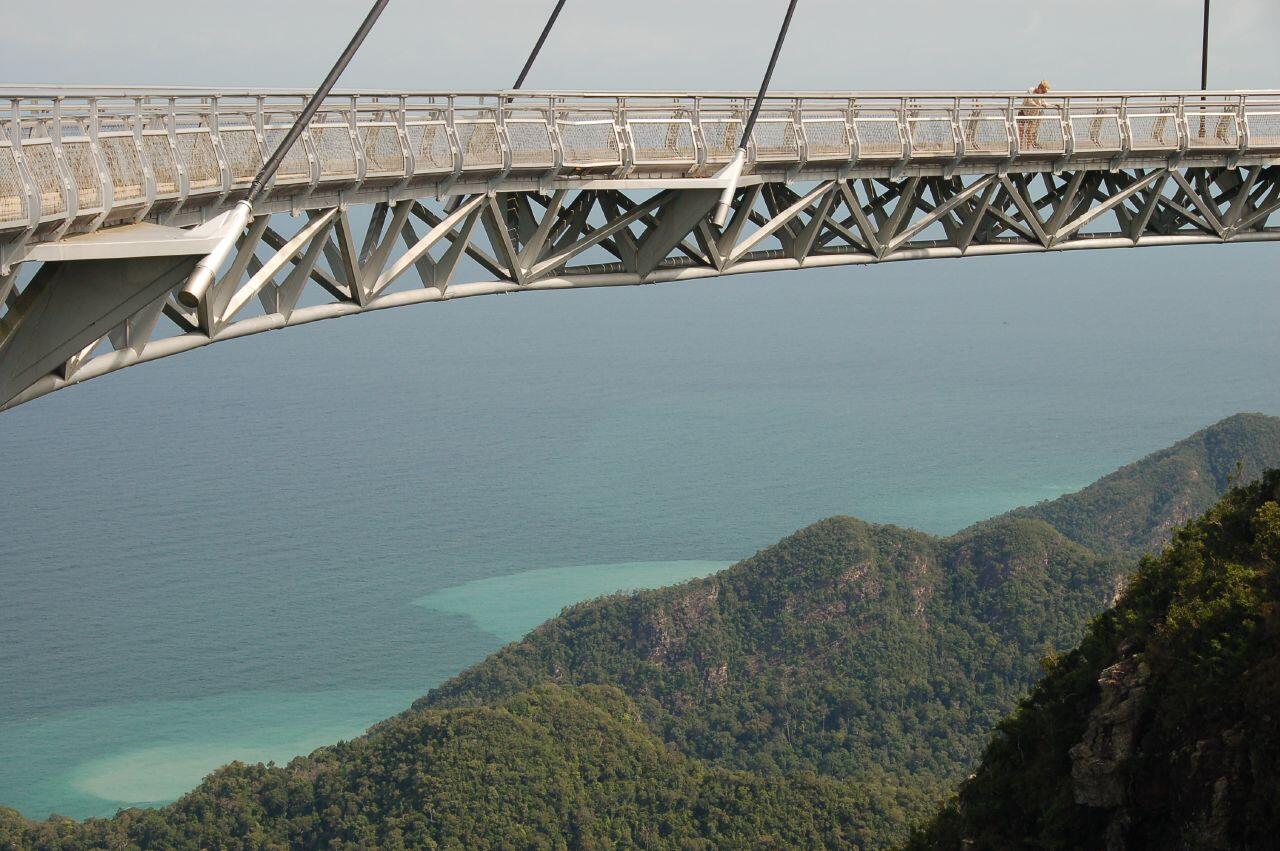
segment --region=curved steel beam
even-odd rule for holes
[[[51,260],[34,275],[0,277],[0,368],[1,410],[116,370],[243,336],[376,310],[492,294],[688,281],[717,276],[904,261],[1060,251],[1280,241],[1280,166],[1203,169],[1162,167],[1149,169],[894,179],[868,178],[823,181],[802,194],[779,182],[753,186],[735,192],[731,222],[722,230],[709,219],[718,193],[699,187],[633,195],[622,189],[480,194],[465,197],[450,210],[431,198],[374,206],[361,239],[346,209],[309,210],[306,221],[276,230],[270,217],[258,217],[242,234],[232,257],[197,310],[178,302],[172,279],[141,276],[129,270],[153,259],[166,269],[183,258],[86,257],[96,243],[78,248],[80,261]],[[33,323],[31,305],[67,321]],[[143,230],[145,245],[174,243]],[[123,239],[115,239],[97,250],[119,253]]]

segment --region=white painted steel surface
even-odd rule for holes
[[[745,93],[624,94],[494,92],[346,94],[329,98],[275,177],[267,210],[319,207],[336,194],[349,203],[469,192],[571,186],[595,178],[651,180],[711,176],[732,158],[752,98]],[[1022,93],[808,93],[770,95],[749,144],[745,174],[792,181],[837,170],[848,176],[981,173],[997,169],[1055,170],[1090,162],[1120,167],[1170,161],[1205,165],[1261,162],[1280,157],[1280,93],[1081,93],[1028,96]],[[0,97],[8,103],[6,132],[0,143],[0,241],[10,244],[0,263],[20,258],[16,242],[48,241],[118,223],[149,219],[180,225],[199,223],[231,207],[306,102],[305,92],[77,89],[0,86]]]
[[[736,151],[753,95],[738,93],[347,93],[327,99],[224,257],[208,261],[207,288],[181,293],[167,283],[189,272],[270,151],[306,101],[302,92],[0,87],[8,106],[0,153],[0,409],[121,368],[243,335],[378,309],[485,294],[682,281],[730,274],[896,261],[1067,250],[1280,240],[1280,92],[943,93],[787,93],[767,98],[737,179]]]

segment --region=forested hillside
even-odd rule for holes
[[[1090,537],[1111,554],[1132,551],[1136,537],[1159,543],[1205,498],[1200,485],[1209,481],[1212,495],[1227,486],[1228,470],[1255,471],[1280,462],[1280,420],[1256,414],[1231,417],[1074,495],[978,524],[947,539],[841,517],[819,522],[713,577],[657,591],[604,599],[574,607],[420,700],[418,707],[469,705],[495,700],[541,681],[616,684],[635,700],[648,724],[682,752],[723,765],[763,772],[806,770],[855,782],[897,827],[881,841],[900,840],[909,824],[972,769],[992,727],[1041,675],[1041,658],[1074,645],[1090,619],[1113,601],[1134,565],[1121,555],[1099,556],[1032,514],[1054,518],[1071,530],[1106,529]]]
[[[726,847],[847,847],[860,844],[884,828],[863,820],[867,807],[856,791],[818,777],[763,777],[709,767],[674,753],[637,721],[634,708],[616,688],[541,686],[494,705],[461,710],[430,710],[387,722],[370,736],[322,749],[283,768],[233,764],[217,771],[178,803],[159,810],[131,810],[111,820],[27,822],[10,810],[0,810],[0,848],[89,848],[212,849],[267,849],[602,848],[631,847],[706,849]]]
[[[609,597],[575,606],[431,693],[362,739],[323,750],[282,770],[231,765],[171,807],[94,822],[33,825],[11,816],[8,829],[20,848],[65,831],[72,849],[108,836],[156,849],[180,842],[227,848],[290,841],[308,848],[354,843],[431,847],[426,841],[476,846],[528,823],[553,844],[567,836],[581,848],[635,845],[693,847],[709,834],[757,846],[821,845],[886,847],[901,843],[974,768],[994,726],[1043,674],[1042,660],[1075,645],[1092,618],[1113,602],[1134,566],[1127,554],[1168,537],[1179,522],[1226,486],[1229,473],[1280,465],[1280,419],[1250,415],[1231,418],[1068,497],[986,521],[946,539],[840,516],[816,523],[715,576],[655,591]],[[668,832],[637,834],[649,822]]]
[[[834,518],[813,525],[718,575],[671,588],[578,606],[431,694],[417,708],[482,705],[542,682],[614,684],[635,700],[645,722],[681,752],[727,767],[765,773],[809,771],[851,781],[887,807],[877,815],[903,825],[926,810],[976,759],[991,727],[1033,683],[1045,648],[1071,646],[1084,622],[1106,604],[1123,565],[1098,558],[1039,521],[1008,519],[946,542],[895,527],[871,525],[849,518]]]
[[[1188,525],[1161,556],[1144,562],[1119,604],[1094,622],[1079,647],[1053,662],[1047,675],[1012,716],[1000,724],[975,777],[963,785],[958,799],[912,842],[912,849],[1009,848],[1272,848],[1280,825],[1280,535],[1280,471],[1273,471],[1261,483],[1233,491],[1202,518]]]
[[[1256,479],[1264,469],[1280,465],[1280,418],[1256,414],[1238,414],[1200,431],[1170,447],[1112,473],[1079,492],[1011,513],[1046,520],[1069,538],[1098,552],[1132,556],[1157,551],[1168,541],[1172,530],[1209,509],[1227,488],[1231,478],[1244,482]]]

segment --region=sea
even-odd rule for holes
[[[1239,410],[1280,414],[1280,248],[1239,245],[914,262],[613,289],[495,296],[400,309],[241,339],[104,377],[0,415],[0,803],[33,817],[87,817],[174,800],[228,760],[281,762],[364,730],[577,600],[707,575],[818,519],[841,513],[945,534],[1013,507],[1059,496]]]

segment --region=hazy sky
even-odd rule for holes
[[[1201,0],[878,0],[802,0],[775,81],[776,88],[839,89],[1024,88],[1045,76],[1058,88],[1189,88],[1198,86]],[[0,32],[0,82],[311,86],[319,80],[371,3],[360,0],[6,0]],[[536,88],[747,89],[756,87],[786,0],[570,0],[527,86]],[[342,83],[347,87],[481,90],[509,86],[554,0],[394,0]],[[1211,84],[1226,88],[1280,88],[1280,3],[1275,0],[1214,0]]]

